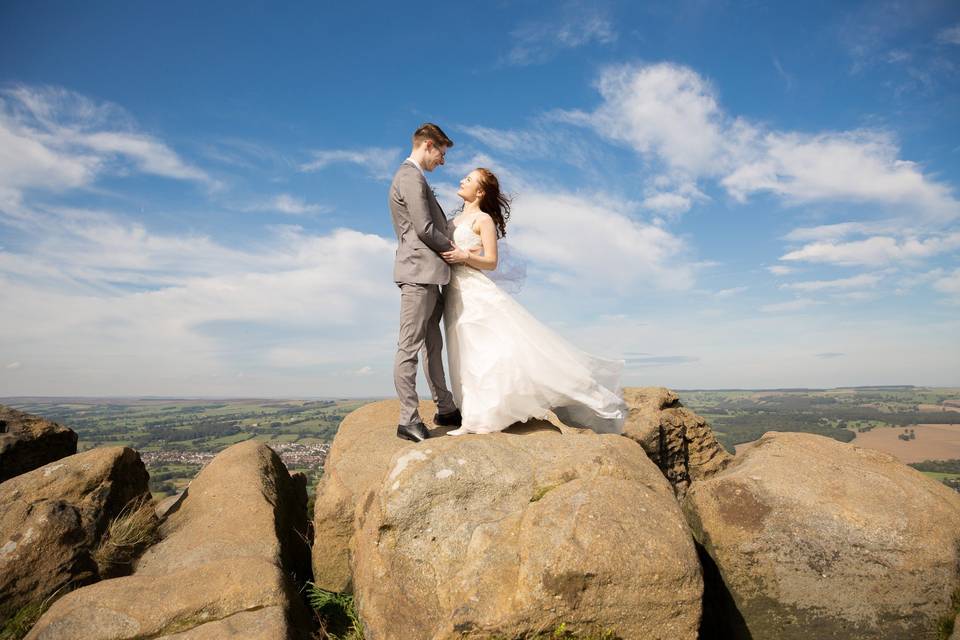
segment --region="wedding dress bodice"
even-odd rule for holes
[[[473,224],[477,216],[475,213],[472,217],[466,218],[461,223],[456,223],[453,235],[454,242],[465,251],[482,245],[480,235],[473,231]]]

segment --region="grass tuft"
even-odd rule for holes
[[[93,556],[98,568],[101,578],[113,577],[122,575],[132,567],[133,560],[148,546],[157,540],[159,523],[152,500],[145,495],[137,499],[130,501],[110,523]]]
[[[951,637],[954,631],[955,623],[957,616],[960,615],[960,586],[953,591],[951,597],[952,613],[943,616],[938,620],[937,629],[937,636],[938,640],[946,640]]]
[[[29,603],[18,610],[0,626],[0,640],[20,640],[25,637],[40,618],[60,596],[70,591],[71,587],[67,585],[59,589],[50,595],[40,603]]]
[[[349,594],[332,592],[321,589],[311,582],[307,582],[308,600],[315,611],[319,620],[319,630],[315,640],[364,640],[363,626],[356,612],[353,598]]]

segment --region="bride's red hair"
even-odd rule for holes
[[[490,215],[494,221],[498,232],[498,238],[506,235],[505,225],[510,215],[511,199],[501,192],[499,182],[496,176],[488,169],[480,167],[476,169],[480,176],[480,186],[483,192],[479,204],[480,210]]]

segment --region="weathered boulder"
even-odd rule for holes
[[[137,563],[133,575],[102,582],[75,591],[58,600],[36,625],[27,638],[60,639],[81,637],[89,640],[167,636],[190,638],[297,638],[310,628],[306,609],[300,599],[294,577],[309,578],[309,549],[303,536],[306,530],[306,496],[301,483],[292,479],[277,454],[259,441],[247,440],[222,451],[194,478],[178,505],[169,511],[160,529],[161,541],[146,551]]]
[[[380,484],[392,457],[397,451],[406,450],[413,443],[395,436],[399,410],[397,402],[382,401],[365,405],[348,414],[341,423],[324,463],[324,473],[317,486],[314,513],[313,579],[317,586],[328,591],[343,592],[352,590],[349,546],[354,530],[355,509],[360,499]],[[420,413],[428,425],[435,412],[433,403],[421,402]],[[432,436],[442,435],[445,429],[432,429]]]
[[[27,604],[37,604],[62,589],[95,581],[99,576],[93,554],[111,520],[131,501],[149,498],[148,475],[138,453],[124,446],[95,449],[63,458],[38,469],[19,475],[0,484],[0,621]]]
[[[726,470],[690,485],[682,507],[704,554],[706,589],[704,628],[714,632],[705,638],[761,638],[765,640],[825,638],[862,639],[901,639],[936,638],[937,619],[951,612],[950,594],[960,585],[960,495],[887,455],[813,434],[769,432],[741,451]]]
[[[19,411],[0,404],[0,482],[35,469],[62,458],[76,454],[77,450],[77,434],[69,428],[41,417]]]
[[[413,443],[395,436],[400,407],[396,401],[381,401],[365,405],[348,414],[341,423],[325,461],[323,475],[317,486],[314,513],[313,575],[316,585],[329,591],[344,592],[352,590],[349,545],[354,533],[354,523],[356,508],[360,500],[372,489],[379,485],[395,452],[408,449]],[[421,401],[419,411],[428,428],[432,427],[431,420],[436,412],[435,404]],[[562,433],[576,433],[582,430],[566,426],[553,417],[546,428],[552,428]],[[436,427],[429,429],[432,437],[441,436],[451,428]]]
[[[280,567],[266,559],[250,556],[227,558],[211,564],[182,568],[161,576],[135,574],[131,576],[99,582],[69,594],[58,600],[33,628],[26,638],[37,640],[148,638],[164,637],[269,638],[285,639],[292,636],[288,628],[286,611],[297,598],[296,592]],[[274,622],[255,635],[246,634],[252,618],[256,624],[264,619]],[[239,627],[233,635],[227,634],[230,626]]]
[[[725,468],[733,458],[716,439],[711,428],[701,416],[683,406],[674,392],[664,387],[637,387],[623,389],[624,399],[628,407],[628,416],[624,426],[624,435],[639,443],[673,486],[677,497],[681,499],[692,481],[708,477]]]
[[[422,443],[392,442],[390,458],[369,448],[373,428],[392,434],[398,403],[386,400],[353,413],[341,426],[337,438],[361,449],[340,452],[339,461],[354,457],[367,476],[365,493],[358,495],[354,534],[350,548],[355,596],[368,638],[379,640],[401,638],[522,637],[537,631],[550,631],[563,622],[570,630],[610,629],[623,638],[697,638],[703,579],[690,533],[668,482],[637,444],[621,436],[571,430],[563,434],[547,422],[532,422],[501,433],[434,438]]]

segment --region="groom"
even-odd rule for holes
[[[440,254],[453,249],[445,216],[425,177],[425,173],[443,164],[446,150],[454,144],[436,124],[425,123],[413,133],[413,151],[397,170],[389,191],[389,203],[393,224],[398,241],[394,270],[394,279],[401,291],[400,330],[394,368],[395,384],[401,407],[397,436],[416,442],[429,438],[429,434],[418,413],[419,399],[416,389],[418,354],[423,349],[424,367],[434,401],[439,409],[433,423],[442,426],[461,426],[461,415],[445,382],[442,360],[443,343],[440,328],[443,307],[440,286],[450,281],[450,268]]]

